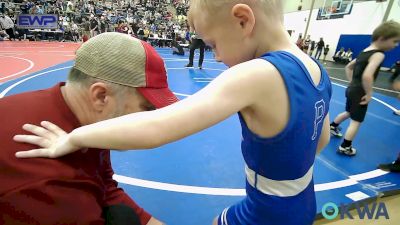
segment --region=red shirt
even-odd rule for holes
[[[32,145],[13,142],[13,135],[27,133],[21,129],[23,124],[28,123],[39,125],[42,120],[53,122],[68,132],[80,126],[78,120],[66,104],[61,92],[61,87],[65,84],[60,84],[50,89],[19,94],[0,99],[0,217],[0,224],[15,225],[24,224],[53,225],[57,224],[70,225],[105,225],[102,216],[102,207],[117,204],[124,204],[134,209],[141,219],[141,224],[147,224],[151,216],[136,204],[122,189],[117,187],[117,182],[112,179],[114,173],[111,166],[109,150],[90,150],[85,153],[79,151],[56,160],[39,158],[27,159],[19,159],[15,157],[15,152],[33,149],[38,147]]]

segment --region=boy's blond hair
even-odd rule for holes
[[[233,6],[236,4],[246,4],[253,8],[257,8],[262,7],[266,15],[276,17],[278,21],[283,22],[283,11],[282,0],[191,0],[190,5],[191,10],[198,7],[207,9],[208,12],[212,12],[214,14],[221,11],[221,8],[226,7]]]
[[[377,41],[379,38],[383,38],[385,40],[392,38],[400,37],[400,23],[393,21],[389,21],[383,23],[375,29],[373,33],[372,38],[373,41]]]

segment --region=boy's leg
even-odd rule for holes
[[[340,114],[334,119],[334,123],[339,124],[340,124],[346,120],[350,118],[350,113],[346,111]]]
[[[335,136],[337,137],[341,137],[343,136],[341,132],[340,133],[341,128],[339,126],[341,123],[349,118],[350,118],[350,113],[346,111],[338,115],[330,125],[330,133]]]
[[[352,142],[357,134],[359,129],[361,125],[361,122],[351,120],[350,124],[346,132],[345,137],[341,145],[338,150],[339,153],[344,154],[350,156],[354,156],[356,153],[356,148],[355,150],[352,146]]]
[[[351,120],[350,124],[347,130],[345,135],[345,139],[350,141],[354,140],[355,136],[356,136],[361,125],[361,123],[353,120]]]

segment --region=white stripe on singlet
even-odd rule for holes
[[[297,195],[306,189],[312,180],[313,174],[313,166],[311,166],[307,173],[304,176],[294,180],[275,180],[269,179],[256,173],[246,165],[245,170],[247,180],[250,185],[263,193],[268,195],[272,195],[280,197],[288,197]]]

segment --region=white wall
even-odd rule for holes
[[[393,5],[388,19],[390,20],[394,20],[398,22],[400,22],[400,2],[399,0],[395,0],[394,4]]]
[[[330,51],[326,59],[330,60],[336,49],[341,34],[372,34],[373,30],[381,23],[387,8],[388,2],[384,2],[378,3],[374,1],[367,1],[369,2],[355,3],[351,14],[347,15],[341,19],[317,20],[316,19],[318,13],[318,9],[314,9],[311,17],[310,26],[308,32],[311,36],[312,40],[318,41],[320,37],[324,37],[325,44],[330,44]],[[304,33],[307,23],[304,19],[308,18],[309,11],[304,11],[285,14],[285,25],[288,30],[295,30],[295,32],[292,36],[292,40],[296,41],[300,33]]]
[[[298,11],[298,6],[301,5],[302,5],[302,10],[308,10],[311,8],[312,0],[305,0],[301,1],[304,3],[300,3],[300,0],[284,0],[283,5],[284,11],[285,13],[294,12]],[[316,0],[314,6],[314,8],[319,8],[323,6],[324,0]]]
[[[300,33],[304,34],[306,28],[307,22],[309,15],[309,10],[305,11],[302,11],[289,13],[285,14],[284,19],[285,26],[287,30],[293,30],[294,32],[292,35],[292,42],[296,42]]]

